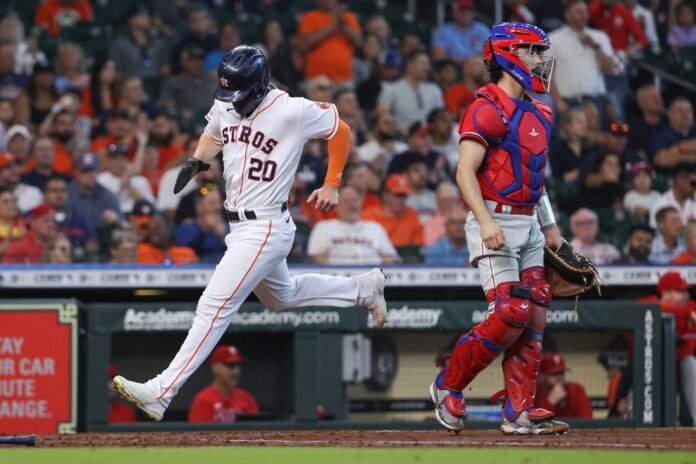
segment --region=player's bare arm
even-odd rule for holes
[[[497,250],[503,247],[505,240],[504,234],[498,225],[494,221],[486,206],[476,177],[476,173],[480,166],[484,158],[487,149],[482,145],[472,140],[463,140],[460,145],[460,157],[456,175],[456,179],[465,201],[469,206],[480,224],[482,240],[487,248],[493,250]]]
[[[210,166],[208,163],[215,157],[220,150],[219,145],[208,135],[204,132],[199,139],[198,144],[192,157],[188,158],[182,166],[175,182],[174,191],[175,194],[179,193],[193,177],[199,172],[208,170]]]
[[[323,186],[313,191],[306,201],[309,203],[316,201],[316,206],[319,211],[328,212],[337,206],[339,197],[338,192],[338,188],[341,183],[341,176],[347,160],[349,152],[351,131],[350,126],[340,119],[337,133],[328,141],[328,149],[329,161],[326,178]]]

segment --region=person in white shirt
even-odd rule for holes
[[[651,189],[654,172],[650,164],[644,161],[634,163],[631,169],[632,175],[632,184],[633,188],[626,193],[623,200],[624,208],[630,215],[637,219],[641,218],[648,215],[653,205],[660,201],[662,195],[657,191]]]
[[[672,188],[665,192],[658,201],[654,202],[650,211],[650,224],[654,229],[657,225],[656,216],[658,211],[667,206],[672,206],[678,211],[682,224],[685,224],[692,220],[696,220],[696,203],[694,196],[696,185],[696,166],[690,163],[679,163],[674,167],[672,181]]]
[[[382,90],[378,98],[378,110],[386,108],[392,112],[401,131],[406,134],[411,125],[420,121],[424,121],[433,109],[445,107],[442,90],[436,84],[426,81],[431,70],[430,57],[423,51],[416,51],[407,56],[403,78],[392,83],[388,82],[383,83]]]
[[[125,213],[130,213],[136,200],[143,199],[155,205],[156,200],[147,179],[142,176],[132,174],[128,165],[127,152],[127,146],[112,144],[107,147],[104,160],[105,170],[97,175],[97,182],[117,196],[121,209]]]
[[[378,223],[371,221],[360,220],[362,197],[353,187],[343,186],[340,190],[339,201],[336,210],[338,219],[331,219],[318,222],[313,229],[309,237],[307,254],[317,263],[335,265],[373,265],[394,263],[398,261],[398,254],[390,241],[384,228]]]
[[[439,108],[434,110],[429,114],[427,122],[429,127],[432,141],[432,150],[438,153],[444,154],[447,158],[451,172],[456,172],[457,165],[459,160],[459,134],[457,125],[454,124],[452,114],[444,108]]]
[[[360,160],[370,163],[383,177],[386,172],[386,169],[394,155],[405,151],[409,148],[407,144],[396,139],[399,133],[393,116],[390,112],[386,111],[377,115],[375,119],[372,134],[372,140],[361,145],[357,149]]]
[[[602,111],[606,90],[604,74],[614,75],[618,70],[613,59],[613,51],[610,40],[605,32],[587,27],[589,16],[587,5],[581,0],[568,0],[565,5],[564,17],[567,24],[549,34],[550,48],[546,54],[556,57],[551,92],[555,105],[560,113],[565,113],[569,107],[590,100]]]
[[[656,219],[658,234],[654,237],[649,258],[649,262],[653,264],[668,265],[674,259],[685,251],[686,249],[682,236],[684,225],[681,221],[678,210],[673,206],[668,205],[663,207],[656,212]]]

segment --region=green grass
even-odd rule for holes
[[[83,449],[0,449],[0,463],[5,464],[179,464],[197,463],[210,464],[218,463],[235,464],[310,464],[314,463],[329,464],[424,464],[428,463],[449,464],[468,462],[478,464],[572,464],[583,463],[600,464],[604,463],[619,464],[681,464],[696,463],[696,453],[677,452],[641,451],[545,450],[514,448],[490,449],[467,448],[429,449],[409,448],[389,449],[268,447],[198,447],[194,448],[117,448]]]

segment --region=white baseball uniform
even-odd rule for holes
[[[158,400],[163,412],[186,380],[206,359],[225,331],[233,316],[252,291],[271,310],[277,311],[300,306],[322,306],[351,307],[371,295],[372,289],[362,288],[356,279],[346,277],[305,274],[290,279],[285,260],[293,244],[295,225],[287,210],[281,211],[281,205],[287,200],[305,141],[316,138],[330,139],[337,131],[340,119],[334,104],[312,102],[303,98],[293,98],[283,91],[272,89],[253,112],[246,118],[240,117],[230,104],[216,100],[206,118],[208,122],[204,132],[222,148],[227,198],[225,204],[227,210],[237,212],[242,220],[230,223],[230,232],[225,239],[227,250],[212,276],[198,303],[195,317],[186,339],[167,369],[145,385]],[[245,221],[247,211],[253,211],[258,219]]]
[[[328,253],[327,264],[336,265],[378,265],[384,262],[383,256],[398,256],[397,252],[383,227],[379,224],[373,221],[360,220],[354,223],[345,222],[338,219],[331,219],[318,222],[312,230],[308,242],[307,254],[311,256]]]

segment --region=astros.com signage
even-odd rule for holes
[[[654,339],[653,328],[653,319],[652,310],[647,310],[644,318],[645,328],[644,357],[644,391],[643,424],[653,424],[654,420],[653,413],[654,398],[653,385],[653,369],[654,365],[653,352],[653,343]]]

